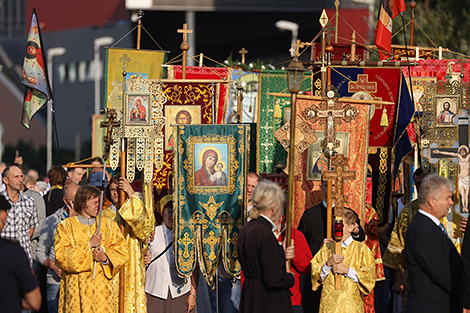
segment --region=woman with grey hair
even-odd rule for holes
[[[253,207],[251,216],[254,218],[241,229],[238,242],[238,253],[245,279],[242,291],[239,313],[250,312],[265,312],[269,313],[286,312],[292,312],[289,288],[294,285],[294,277],[287,264],[286,259],[292,259],[295,253],[293,244],[285,250],[279,244],[272,231],[277,228],[276,223],[282,214],[284,202],[284,192],[276,183],[269,181],[261,181],[253,191],[252,199]]]

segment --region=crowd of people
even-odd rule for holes
[[[48,172],[48,187],[44,188],[35,171],[29,171],[26,176],[21,164],[15,163],[9,165],[3,164],[0,192],[0,300],[2,312],[19,312],[26,310],[46,312],[117,312],[121,304],[126,312],[219,312],[224,313],[275,312],[374,312],[374,305],[366,302],[378,284],[377,265],[382,259],[374,255],[366,243],[366,235],[356,212],[346,207],[341,218],[343,222],[342,238],[327,239],[326,182],[322,181],[323,201],[304,212],[297,229],[292,229],[292,241],[286,245],[286,214],[285,191],[275,182],[263,180],[255,173],[247,173],[247,222],[239,233],[237,251],[242,270],[240,277],[230,277],[220,263],[218,267],[217,288],[213,291],[200,278],[197,268],[188,281],[178,276],[175,263],[173,229],[173,195],[164,196],[154,213],[125,178],[104,173],[101,167],[88,172],[82,168],[72,168],[67,171],[55,165]],[[384,312],[470,312],[470,242],[464,239],[462,247],[455,247],[442,223],[453,204],[454,187],[450,180],[436,174],[427,174],[418,168],[413,178],[420,197],[404,207],[398,217],[383,255],[383,263],[389,271],[390,289],[405,299],[400,307],[382,303],[386,308]],[[162,225],[156,225],[155,213],[163,217]],[[202,296],[209,299],[209,306],[200,305]],[[465,232],[465,218],[459,226]],[[120,272],[124,278],[120,287]]]

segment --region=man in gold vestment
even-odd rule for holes
[[[127,262],[129,254],[125,240],[115,222],[104,217],[101,221],[100,231],[98,234],[98,222],[96,217],[99,210],[99,190],[91,186],[83,186],[78,189],[74,199],[74,210],[80,215],[66,219],[58,225],[55,240],[56,263],[62,270],[59,305],[59,312],[67,313],[84,312],[114,313],[114,291],[112,279],[119,271],[122,266]],[[93,279],[94,263],[96,268],[96,275]]]
[[[370,293],[374,289],[376,278],[376,268],[374,256],[369,248],[362,242],[353,240],[351,234],[354,229],[357,218],[353,211],[349,209],[344,209],[344,213],[343,220],[344,224],[342,244],[342,255],[334,254],[332,252],[335,248],[335,242],[331,241],[324,244],[320,250],[314,257],[311,262],[312,272],[311,270],[312,289],[316,290],[323,284],[319,313],[364,313],[364,296]],[[341,289],[336,290],[335,285],[335,274],[341,275]]]
[[[122,177],[115,176],[110,179],[107,189],[107,196],[112,203],[112,205],[103,210],[103,216],[113,219],[125,226],[124,236],[127,242],[130,255],[129,261],[125,264],[124,271],[124,312],[147,313],[145,293],[145,268],[142,249],[144,242],[153,230],[155,226],[155,219],[151,204],[144,204],[134,191],[127,179]],[[117,208],[119,205],[119,190],[123,190],[126,194],[128,199],[118,211]],[[114,279],[116,296],[115,294],[116,303],[119,299],[119,275]],[[150,189],[145,192],[152,192]]]

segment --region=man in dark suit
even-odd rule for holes
[[[447,235],[445,228],[439,220],[446,216],[453,203],[454,186],[450,180],[436,174],[429,174],[423,179],[419,193],[419,212],[410,224],[405,241],[406,266],[408,271],[409,283],[408,301],[406,307],[406,313],[421,312],[433,313],[462,312],[460,305],[460,293],[461,259],[453,244]]]

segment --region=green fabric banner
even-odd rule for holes
[[[174,167],[175,200],[174,243],[176,265],[179,275],[183,277],[190,277],[197,263],[206,280],[210,285],[214,284],[215,274],[218,263],[222,261],[226,272],[233,276],[240,274],[241,268],[238,261],[237,248],[237,242],[238,234],[245,219],[243,207],[245,184],[246,162],[246,151],[249,144],[248,137],[250,129],[248,125],[239,124],[235,125],[183,125],[177,126],[175,132],[176,143]]]
[[[257,173],[274,173],[274,167],[277,163],[281,163],[286,166],[287,153],[280,143],[274,136],[275,131],[290,120],[290,110],[291,102],[289,96],[283,97],[271,95],[273,93],[280,93],[289,94],[287,83],[287,76],[286,71],[276,70],[263,70],[260,75],[259,93],[260,102],[258,108],[258,134],[257,143],[259,148],[257,157],[258,163]],[[305,72],[301,91],[312,93],[311,72]]]

